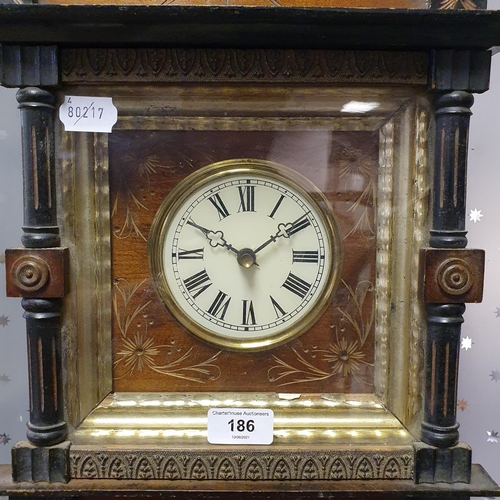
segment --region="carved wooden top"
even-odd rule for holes
[[[500,12],[481,10],[465,11],[435,10],[363,9],[237,7],[218,7],[143,5],[121,6],[113,5],[0,5],[0,43],[56,44],[60,45],[139,46],[148,44],[192,47],[201,46],[243,48],[267,48],[286,47],[290,48],[403,50],[454,49],[487,49],[500,43]]]
[[[167,7],[173,5],[221,6],[233,7],[238,6],[245,6],[249,7],[253,6],[272,7],[308,7],[333,8],[427,8],[428,0],[96,0],[39,0],[38,4],[48,4],[71,5],[79,4],[96,5],[159,5]],[[449,3],[457,3],[457,0],[440,0]],[[470,3],[478,3],[477,0],[464,0]]]
[[[430,9],[455,10],[473,10],[486,8],[486,0],[367,0],[96,0],[37,0],[41,4],[61,4],[65,5],[72,4],[132,5],[161,5],[165,6],[178,5],[221,6],[226,6],[230,7],[239,6],[289,7],[350,8],[379,8]]]

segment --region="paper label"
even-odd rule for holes
[[[213,408],[208,411],[208,425],[207,431],[208,442],[212,444],[263,445],[272,444],[273,438],[274,412],[269,409],[222,408]]]
[[[59,109],[59,118],[63,122],[66,131],[87,132],[97,132],[110,133],[117,120],[117,109],[112,102],[112,98],[107,97],[69,96],[65,96],[65,100]]]

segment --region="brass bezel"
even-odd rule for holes
[[[148,257],[150,270],[158,294],[165,305],[175,318],[189,331],[203,340],[229,350],[247,352],[253,352],[274,348],[296,338],[311,328],[328,306],[340,278],[343,258],[342,245],[340,239],[340,231],[332,208],[328,200],[314,184],[301,174],[283,165],[270,161],[247,158],[222,161],[208,165],[194,172],[176,186],[163,201],[153,220],[148,240]],[[325,236],[331,251],[331,264],[326,271],[325,287],[312,300],[313,305],[307,313],[284,330],[265,337],[238,339],[224,337],[204,327],[189,317],[175,298],[165,276],[163,259],[166,236],[171,223],[186,197],[223,177],[237,175],[245,176],[252,175],[264,177],[286,184],[314,207],[327,232]]]

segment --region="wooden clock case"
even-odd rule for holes
[[[199,479],[215,494],[245,491],[294,491],[294,480],[306,491],[358,491],[364,481],[372,483],[372,496],[388,490],[395,494],[495,494],[496,486],[478,466],[471,466],[471,449],[459,441],[456,407],[458,354],[464,303],[481,301],[484,253],[465,248],[465,189],[468,128],[474,93],[488,90],[491,47],[499,42],[500,15],[488,11],[459,12],[317,9],[71,6],[0,6],[3,86],[19,86],[18,100],[22,118],[25,215],[23,249],[7,250],[8,296],[22,297],[27,323],[30,379],[30,418],[27,441],[13,447],[13,484],[1,489],[10,495],[22,495],[25,482],[67,482],[89,495],[96,488],[129,491],[131,481],[144,481],[161,495],[173,490],[191,491]],[[310,332],[270,353],[225,353],[191,336],[171,318],[156,295],[147,266],[147,234],[155,211],[173,186],[202,165],[238,156],[277,159],[306,175],[328,195],[340,220],[345,258],[343,275],[331,306]],[[263,447],[208,446],[204,432],[208,407],[240,406],[274,408],[276,417],[274,445]],[[65,95],[112,96],[120,117],[111,134],[66,133],[55,114]],[[347,103],[363,101],[377,104],[360,115],[342,109]],[[36,491],[43,496],[54,491],[50,485]],[[356,174],[362,188],[352,188]],[[303,139],[310,149],[297,147]]]

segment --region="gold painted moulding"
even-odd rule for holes
[[[344,397],[328,395],[299,395],[219,393],[215,394],[156,394],[116,393],[105,400],[85,421],[73,436],[70,453],[71,477],[85,479],[245,480],[338,480],[361,479],[412,479],[414,455],[412,437],[395,417],[370,396]],[[251,408],[272,408],[275,414],[274,441],[273,446],[213,446],[206,443],[206,416],[209,408],[236,405]]]

